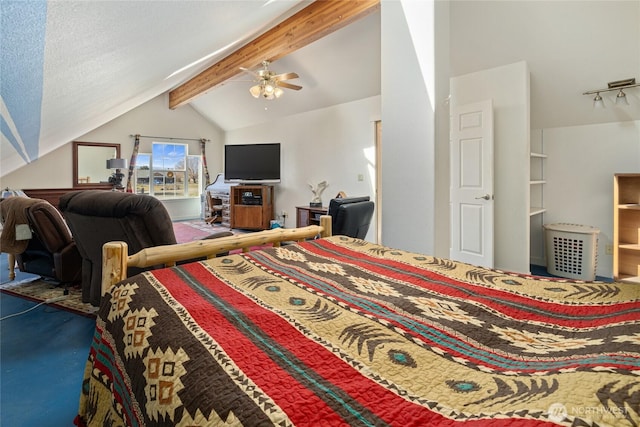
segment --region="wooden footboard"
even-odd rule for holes
[[[106,293],[113,285],[126,278],[128,267],[134,267],[144,268],[158,265],[173,266],[178,262],[198,258],[213,258],[218,254],[241,248],[245,252],[249,251],[251,247],[259,246],[271,243],[275,246],[279,246],[283,242],[289,242],[300,241],[318,236],[327,237],[331,235],[331,216],[325,215],[320,218],[320,226],[312,226],[290,229],[279,228],[258,232],[206,240],[199,240],[180,244],[159,246],[146,248],[128,257],[128,244],[120,241],[106,243],[103,247],[102,276],[102,296]]]

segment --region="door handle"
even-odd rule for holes
[[[475,197],[476,201],[478,199],[490,200],[492,197],[491,195],[487,194],[483,195],[485,196]]]

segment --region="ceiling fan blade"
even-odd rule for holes
[[[242,67],[240,67],[240,71],[241,70],[247,73],[252,75],[253,76],[257,79],[261,78],[260,77],[260,75],[256,72],[252,70]]]
[[[285,73],[276,75],[272,77],[273,79],[281,81],[284,80],[294,79],[299,77],[297,73],[291,72],[289,73]]]
[[[296,85],[281,81],[278,81],[277,84],[278,86],[286,88],[295,90],[299,90],[302,89],[302,86]]]

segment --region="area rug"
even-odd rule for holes
[[[213,226],[202,220],[186,220],[188,221],[173,222],[174,232],[178,243],[183,243],[201,239],[221,231],[230,231],[235,234],[244,234],[249,231],[244,230],[230,229],[225,227]],[[258,250],[267,247],[271,247],[273,244],[268,244],[264,245],[250,247],[250,251]],[[233,254],[242,252],[242,249],[229,251]]]
[[[189,221],[181,221],[173,223],[174,233],[176,237],[176,241],[179,243],[183,243],[198,240],[220,231],[227,231],[229,228],[211,226],[203,220],[193,220]]]
[[[95,317],[98,309],[90,304],[82,302],[82,292],[80,287],[68,287],[68,295],[64,295],[64,288],[43,280],[33,280],[33,281],[13,283],[11,282],[6,283],[0,288],[0,292],[28,299],[37,302],[42,302],[52,299],[65,298],[59,301],[48,303],[49,305],[89,317]]]

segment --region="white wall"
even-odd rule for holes
[[[121,156],[129,159],[133,150],[134,139],[130,135],[136,134],[152,136],[198,139],[203,138],[211,140],[206,146],[207,161],[211,180],[215,178],[217,173],[222,170],[222,158],[223,132],[204,118],[188,105],[172,110],[168,109],[168,95],[161,95],[76,140],[87,142],[104,142],[121,144]],[[72,184],[72,143],[64,146],[24,167],[2,178],[1,186],[13,188],[70,188]],[[164,202],[173,220],[176,220],[200,217],[201,201],[196,199],[185,199],[183,200],[169,200]],[[139,152],[150,152],[152,141],[164,141],[160,139],[141,138]],[[190,154],[200,154],[199,142],[172,140],[177,143],[188,142]]]
[[[435,51],[436,81],[435,112],[436,139],[435,150],[435,175],[434,179],[435,187],[434,213],[435,217],[435,238],[434,255],[440,257],[448,257],[450,246],[449,178],[450,170],[449,146],[450,98],[450,79],[451,73],[450,64],[451,60],[450,37],[450,1],[435,1],[435,36],[436,40]]]
[[[381,162],[382,186],[382,243],[388,246],[430,254],[434,254],[435,238],[435,123],[434,26],[433,2],[395,1],[381,3],[382,47],[382,158]]]
[[[313,196],[308,185],[326,180],[329,186],[322,195],[322,201],[325,206],[339,191],[343,191],[349,196],[369,195],[375,201],[375,135],[374,121],[380,118],[380,96],[374,97],[287,117],[269,123],[227,132],[225,142],[231,144],[262,142],[278,142],[282,144],[282,183],[275,185],[275,209],[276,215],[287,212],[286,227],[296,227],[295,207],[308,205]],[[376,229],[374,220],[365,239],[375,241]],[[358,181],[358,175],[363,175],[363,181]]]
[[[208,168],[212,179],[223,170],[223,147],[225,140],[232,143],[274,141],[282,143],[283,169],[282,183],[276,186],[275,207],[277,215],[286,210],[288,214],[286,226],[295,227],[295,206],[307,205],[313,196],[307,184],[327,180],[330,185],[321,197],[325,205],[341,190],[352,196],[367,195],[375,199],[375,176],[374,121],[380,119],[380,96],[287,117],[267,124],[230,132],[226,135],[187,105],[172,111],[168,109],[165,95],[143,105],[78,139],[82,141],[120,143],[122,156],[129,158],[133,148],[133,134],[179,138],[211,138],[206,147]],[[53,152],[3,178],[1,185],[13,188],[71,188],[71,143]],[[163,200],[173,220],[196,218],[200,216],[201,204],[199,200],[188,199]],[[159,139],[141,138],[140,152],[150,152],[152,141]],[[199,142],[188,142],[190,153],[199,153]],[[372,224],[366,239],[374,242],[377,228]],[[363,175],[363,181],[358,180],[359,175]]]
[[[527,62],[531,71],[532,127],[539,129],[609,122],[636,120],[640,118],[640,89],[629,90],[627,96],[634,100],[626,110],[594,111],[591,107],[592,96],[582,95],[585,91],[607,87],[607,82],[633,77],[640,80],[640,1],[596,0],[585,1],[565,0],[542,1],[534,0],[504,1],[457,0],[450,1],[451,23],[451,65],[453,76],[461,75],[523,60]]]
[[[31,163],[18,169],[15,171],[4,176],[0,180],[0,187],[3,188],[21,189],[26,188],[70,188],[72,183],[72,144],[69,143],[43,156]],[[108,176],[108,172],[105,168],[105,176]]]
[[[507,65],[452,78],[451,87],[451,105],[456,106],[491,99],[493,103],[494,115],[494,255],[494,267],[524,273],[529,273],[529,159],[530,151],[529,72],[527,64],[523,61]]]
[[[547,183],[544,197],[547,210],[544,217],[544,222],[550,224],[562,222],[587,225],[599,228],[598,259],[597,275],[605,277],[613,277],[612,256],[605,253],[606,245],[611,245],[613,237],[613,174],[618,173],[637,173],[640,169],[640,121],[630,121],[594,125],[551,128],[542,130],[544,149],[547,155],[546,170]]]
[[[590,98],[581,94],[586,91],[606,86],[606,82],[629,77],[640,78],[640,1],[593,1],[587,2],[565,1],[460,1],[449,2],[450,28],[449,39],[451,76],[458,76],[523,60],[529,65],[531,78],[531,106],[532,142],[544,136],[544,150],[551,157],[545,162],[547,183],[544,188],[544,205],[548,212],[531,220],[531,261],[536,264],[544,264],[542,223],[574,221],[600,227],[603,231],[600,241],[598,275],[612,276],[611,255],[604,255],[604,243],[611,240],[612,215],[611,208],[612,174],[632,162],[637,173],[639,134],[627,123],[640,120],[640,89],[627,90],[631,108],[608,107],[604,110],[594,110]],[[548,140],[556,135],[563,135],[551,146]],[[603,144],[602,141],[626,141],[625,143]],[[603,96],[609,101],[614,92]],[[565,194],[560,194],[558,188],[565,188]],[[516,207],[518,197],[512,201]]]

